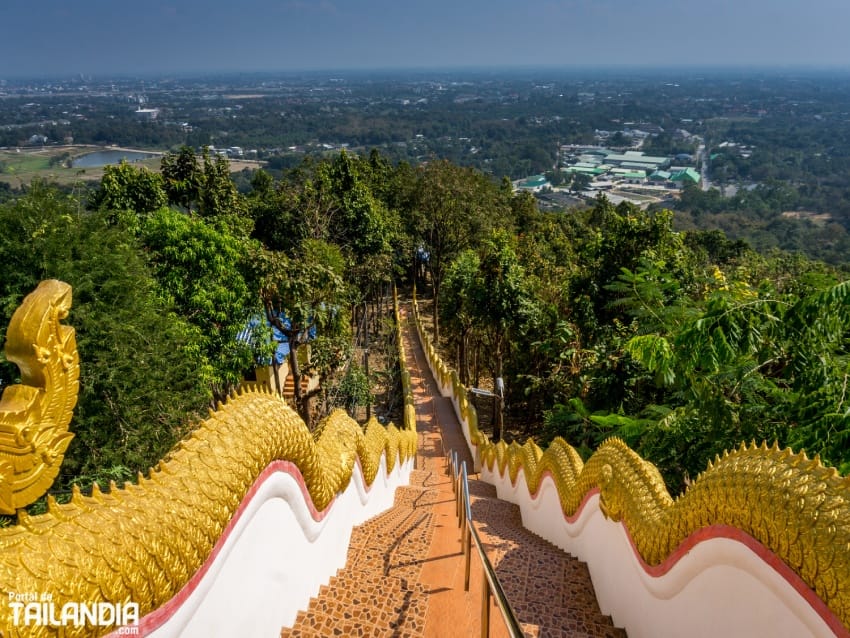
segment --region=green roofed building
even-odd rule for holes
[[[534,175],[536,176],[531,176],[522,181],[518,185],[518,189],[523,190],[527,190],[536,192],[549,185],[549,183],[546,177],[542,175]]]
[[[684,183],[688,181],[694,184],[698,184],[701,178],[700,174],[693,168],[686,168],[671,175],[671,181]]]
[[[562,169],[566,172],[573,173],[578,173],[592,175],[599,175],[604,173],[606,169],[596,166],[592,167],[573,165],[574,166],[569,166]]]

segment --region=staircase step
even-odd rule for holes
[[[352,548],[349,552],[347,566],[353,570],[374,573],[381,577],[387,575],[411,578],[416,578],[421,570],[423,560],[427,555],[432,533],[432,516],[430,512],[422,513],[417,512],[416,516],[405,520],[403,524],[394,530],[390,529],[375,532],[371,535],[368,543],[359,549]]]
[[[284,380],[282,392],[285,397],[294,397],[295,393],[294,377],[290,374]],[[309,385],[312,378],[307,375],[303,375],[301,381],[301,387],[303,392],[307,392],[309,389]]]
[[[410,486],[428,487],[432,487],[450,480],[442,473],[437,473],[427,470],[416,469],[411,471],[409,483]]]
[[[394,502],[394,506],[414,508],[428,507],[440,501],[445,500],[445,496],[441,494],[437,490],[415,486],[404,486],[396,488]]]
[[[305,612],[299,612],[292,628],[282,628],[281,637],[372,636],[421,636],[424,629],[429,592],[418,580],[424,558],[428,555],[433,530],[431,504],[439,499],[439,493],[434,490],[415,486],[396,488],[396,505],[352,530],[346,565],[322,587]]]
[[[495,486],[480,480],[468,480],[470,498],[473,499],[477,497],[480,498],[497,498],[497,491]]]
[[[422,585],[415,582],[410,584],[406,579],[380,575],[365,579],[363,574],[342,573],[332,578],[324,592],[312,600],[307,611],[299,613],[293,628],[283,628],[281,637],[300,636],[387,636],[420,635],[424,625],[428,594]]]
[[[626,636],[624,631],[613,626],[611,619],[600,612],[589,573],[585,564],[522,526],[520,510],[516,505],[490,497],[471,497],[472,516],[483,545],[518,619],[525,626],[536,627],[539,636],[567,637],[600,636],[615,638]]]

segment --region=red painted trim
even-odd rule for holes
[[[838,638],[850,638],[850,632],[814,590],[809,587],[796,572],[760,541],[740,529],[726,525],[712,525],[700,529],[689,536],[659,565],[648,565],[640,554],[625,523],[620,523],[627,538],[633,553],[645,573],[654,578],[664,577],[677,563],[700,543],[714,539],[729,539],[743,544],[790,585],[809,605],[833,632]],[[575,524],[584,512],[585,507],[592,497],[600,493],[600,489],[596,486],[586,493],[575,513],[571,516],[561,513],[568,524]],[[545,478],[549,478],[558,491],[551,471],[547,470],[542,475],[536,492],[530,496],[535,501],[540,495]],[[519,473],[517,475],[517,482],[512,482],[506,468],[505,476],[514,489],[517,485]]]
[[[786,581],[809,605],[836,635],[842,638],[850,638],[850,632],[815,591],[808,586],[797,573],[772,551],[751,535],[733,526],[718,524],[702,528],[691,534],[659,565],[650,565],[643,560],[625,523],[621,523],[632,550],[641,566],[647,574],[655,578],[664,577],[685,556],[698,545],[703,542],[715,539],[727,539],[741,543]]]
[[[317,510],[311,498],[302,474],[297,466],[290,461],[278,460],[268,465],[251,486],[204,564],[174,597],[162,606],[141,618],[138,624],[140,635],[144,636],[159,628],[172,618],[198,587],[214,562],[250,503],[256,495],[262,485],[274,474],[278,472],[289,474],[297,483],[313,520],[320,522],[327,516],[336,500],[336,496],[321,512]],[[360,471],[360,477],[364,476],[359,457],[355,457],[355,462]],[[374,484],[365,484],[366,494],[370,493]],[[397,468],[402,463],[400,455],[396,454]],[[107,638],[117,638],[117,632],[112,632]],[[385,476],[390,476],[385,467]]]
[[[319,522],[326,517],[337,498],[335,497],[322,512],[317,510],[310,496],[302,474],[296,465],[289,461],[277,460],[268,465],[249,489],[209,556],[202,566],[175,596],[162,606],[146,615],[139,620],[140,635],[144,636],[165,624],[180,608],[196,590],[215,561],[246,509],[264,483],[274,474],[278,472],[289,474],[297,483],[313,520]]]

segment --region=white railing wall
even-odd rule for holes
[[[530,493],[521,468],[515,484],[511,481],[507,468],[504,473],[482,467],[475,438],[477,434],[477,415],[457,374],[440,359],[422,325],[414,299],[414,319],[431,370],[443,396],[451,399],[481,479],[496,486],[499,497],[520,506],[523,526],[587,563],[602,612],[611,615],[616,625],[624,627],[631,638],[717,638],[782,638],[850,636],[849,632],[819,598],[795,573],[754,539],[736,530],[710,529],[691,543],[686,543],[661,566],[647,566],[634,548],[625,525],[606,519],[599,506],[599,493],[589,492],[580,510],[569,519],[563,514],[554,480],[546,476],[535,494]]]

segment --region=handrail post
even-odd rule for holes
[[[456,515],[458,519],[458,527],[461,528],[463,523],[463,506],[462,501],[463,497],[462,492],[461,479],[462,478],[458,477],[457,482],[456,505]]]
[[[462,498],[462,488],[460,467],[459,464],[457,452],[453,452],[454,485],[456,501],[456,515],[458,519],[458,527],[460,528],[462,524],[462,511],[463,507]]]
[[[461,469],[462,481],[462,497],[463,503],[461,516],[463,520],[462,525],[462,535],[461,539],[464,552],[464,590],[469,591],[470,566],[471,554],[471,528],[472,524],[468,488],[468,479],[466,462],[464,462]]]
[[[464,539],[465,577],[464,575],[464,591],[469,591],[469,590],[471,555],[471,532],[467,527]],[[473,524],[469,520],[468,525]]]
[[[486,574],[482,574],[482,598],[481,621],[481,638],[489,638],[490,611],[490,589],[488,580]]]
[[[461,504],[460,511],[460,526],[463,530],[467,519],[466,513],[467,513],[466,491],[465,487],[467,478],[466,477],[466,463],[464,461],[461,467],[461,475],[462,477],[460,487],[460,500]]]

